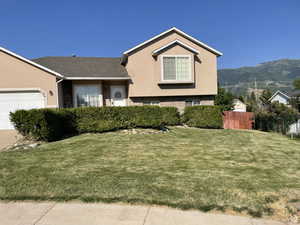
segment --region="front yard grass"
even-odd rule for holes
[[[166,205],[185,209],[192,208],[204,211],[216,210],[240,212],[258,216],[281,214],[291,212],[286,206],[287,201],[295,201],[300,199],[300,142],[277,134],[253,131],[213,130],[173,127],[170,132],[154,134],[128,134],[121,132],[114,132],[99,134],[86,134],[56,142],[44,144],[34,149],[29,150],[0,152],[0,200],[51,200],[62,201],[78,199],[84,201],[123,202]]]

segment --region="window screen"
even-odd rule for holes
[[[163,80],[185,81],[187,81],[191,80],[191,60],[189,56],[163,56]]]

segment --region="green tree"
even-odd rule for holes
[[[232,110],[233,108],[233,104],[234,96],[231,92],[227,92],[224,88],[218,88],[218,93],[215,98],[215,105],[217,105],[221,106],[223,111]]]
[[[250,101],[255,101],[256,103],[256,94],[253,92],[251,92],[250,97]]]
[[[293,81],[293,84],[294,88],[300,90],[300,79],[297,79]]]
[[[250,112],[256,112],[258,109],[259,108],[258,105],[256,98],[256,96],[254,92],[251,92],[250,96],[248,96],[246,104],[247,108],[247,111]]]
[[[265,108],[256,112],[255,115],[255,128],[260,130],[267,131],[272,131],[279,132],[285,134],[286,134],[289,129],[289,126],[294,123],[299,119],[299,113],[294,109],[276,101],[271,103]]]
[[[299,112],[300,112],[300,97],[292,97],[294,98],[290,98],[289,103],[293,108]]]
[[[270,102],[269,100],[272,96],[272,94],[270,90],[268,89],[267,89],[263,91],[260,97],[261,98],[259,98],[263,105],[267,105],[271,103]]]
[[[238,98],[241,102],[245,103],[245,99],[244,96],[240,95]]]

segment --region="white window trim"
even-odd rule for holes
[[[100,84],[74,84],[72,85],[72,89],[73,95],[72,93],[73,99],[73,107],[78,107],[76,95],[75,90],[77,86],[98,86],[99,91],[99,95],[100,101],[99,107],[102,107],[103,105],[103,90],[102,83],[98,83]]]
[[[167,82],[172,83],[178,83],[193,82],[193,71],[192,66],[194,63],[194,61],[191,55],[161,55],[160,59],[161,63],[161,81],[164,82],[169,83]],[[190,79],[186,80],[165,80],[164,77],[164,58],[166,57],[188,57],[190,62]]]

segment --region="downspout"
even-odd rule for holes
[[[57,108],[61,108],[59,100],[59,93],[58,84],[64,80],[63,78],[57,81],[56,82],[57,96]]]

